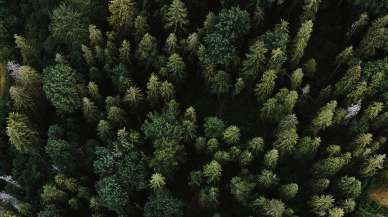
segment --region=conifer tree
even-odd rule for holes
[[[303,22],[296,36],[293,41],[290,52],[291,57],[290,62],[292,66],[297,66],[299,63],[304,54],[304,51],[307,46],[311,36],[311,34],[313,30],[313,22],[312,20],[308,20],[304,22]]]
[[[166,29],[170,29],[174,32],[180,31],[184,31],[189,23],[188,18],[187,19],[188,14],[187,9],[184,3],[180,0],[172,0],[172,1],[165,15],[166,22],[165,27]]]
[[[249,47],[249,52],[250,53],[246,54],[246,58],[243,63],[241,74],[244,80],[248,82],[257,78],[261,70],[263,69],[266,58],[267,49],[264,44],[261,40],[257,40],[254,44]]]
[[[109,9],[110,15],[108,18],[109,23],[116,29],[118,30],[121,28],[127,29],[132,26],[135,18],[136,10],[136,3],[132,0],[114,0],[110,1],[108,9]]]
[[[7,123],[6,133],[9,138],[9,142],[15,146],[16,150],[21,151],[19,152],[25,153],[33,151],[34,149],[38,149],[37,145],[39,145],[39,133],[32,126],[32,124],[26,115],[18,113],[10,113],[8,118]]]
[[[317,115],[313,120],[312,123],[314,130],[319,130],[324,129],[331,126],[333,122],[334,113],[337,105],[337,101],[330,101],[323,107],[322,107]]]
[[[44,69],[43,82],[43,89],[47,97],[54,106],[59,112],[67,113],[71,113],[80,108],[82,104],[79,90],[77,90],[77,83],[74,71],[72,68],[64,64],[55,64],[57,65],[52,65]]]
[[[264,73],[261,79],[260,83],[257,84],[255,90],[254,90],[259,102],[263,102],[269,97],[270,97],[274,89],[275,85],[275,80],[277,77],[276,73],[277,74],[275,70],[271,70],[264,72]]]
[[[323,195],[314,195],[309,202],[309,206],[311,207],[311,211],[317,215],[320,216],[328,214],[330,209],[333,208],[335,200],[331,195],[325,195],[321,194]]]

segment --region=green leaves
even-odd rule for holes
[[[182,201],[178,199],[169,192],[165,191],[161,191],[150,197],[149,198],[148,202],[145,204],[144,209],[144,217],[167,217],[165,216],[174,217],[183,217],[184,215],[183,211],[184,205]]]
[[[67,65],[59,63],[61,64],[52,65],[45,68],[43,78],[43,90],[47,97],[59,113],[71,113],[77,110],[81,107],[81,97],[80,93],[77,88],[77,80],[73,69]]]
[[[10,113],[8,118],[7,123],[6,133],[9,138],[9,142],[14,145],[17,150],[23,153],[29,152],[37,149],[40,147],[37,147],[39,140],[39,133],[33,128],[32,124],[26,115],[18,113]]]

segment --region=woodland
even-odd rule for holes
[[[0,217],[275,217],[388,217],[388,143],[388,0],[136,0],[0,0]],[[371,197],[377,188],[380,200]]]

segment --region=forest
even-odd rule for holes
[[[388,217],[388,43],[388,0],[82,0],[0,0],[0,217],[270,217]]]

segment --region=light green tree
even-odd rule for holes
[[[175,32],[180,31],[184,31],[189,23],[188,18],[187,19],[188,14],[187,9],[184,3],[180,0],[172,0],[172,1],[165,15],[166,25],[165,23],[165,28],[168,29],[172,29],[174,33]]]
[[[312,20],[308,20],[304,22],[303,22],[296,36],[293,41],[290,52],[290,58],[291,56],[290,62],[292,66],[297,66],[299,63],[304,54],[304,51],[307,46],[311,36],[311,34],[313,30],[313,25],[314,25]]]

